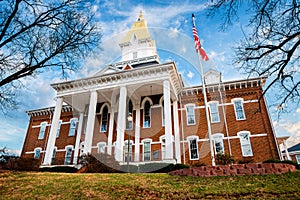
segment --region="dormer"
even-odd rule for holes
[[[125,61],[134,60],[146,57],[152,57],[154,56],[158,58],[155,41],[151,39],[147,26],[147,24],[143,16],[141,11],[139,17],[137,20],[132,26],[123,39],[119,45],[121,47],[122,53],[122,61]]]
[[[210,84],[217,84],[223,81],[222,80],[221,72],[218,71],[213,69],[208,70],[204,75],[204,78],[205,84],[209,85]]]

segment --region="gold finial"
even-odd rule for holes
[[[139,18],[141,19],[143,17],[142,14],[142,9],[140,12]]]

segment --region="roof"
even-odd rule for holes
[[[288,147],[288,152],[299,151],[300,151],[300,143],[299,143],[295,145],[289,148]]]
[[[139,40],[146,39],[150,39],[150,34],[149,34],[146,22],[142,15],[142,12],[140,12],[139,18],[137,20],[132,26],[130,30],[128,32],[125,37],[120,44],[120,45],[126,43],[130,42],[130,41],[134,34]]]

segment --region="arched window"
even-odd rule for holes
[[[38,147],[34,149],[34,159],[40,159],[40,155],[42,148]]]
[[[126,123],[126,129],[132,129],[133,127],[133,105],[131,100],[129,100],[127,108],[127,112]]]
[[[108,117],[108,107],[105,105],[102,111],[101,124],[100,128],[100,132],[105,132],[107,131]]]
[[[144,121],[143,125],[144,123],[144,128],[149,128],[151,124],[151,113],[150,108],[151,110],[151,105],[149,101],[147,100],[144,105]]]
[[[65,165],[70,165],[71,164],[72,156],[73,146],[72,145],[68,145],[67,147],[66,145],[65,151],[66,149],[65,158],[65,163],[64,161]]]
[[[76,125],[78,120],[77,118],[72,118],[71,120],[70,118],[70,123],[69,136],[74,136],[75,134],[76,129]]]
[[[59,120],[58,125],[57,131],[56,134],[56,138],[60,137],[59,136],[61,126],[62,122],[62,120]]]

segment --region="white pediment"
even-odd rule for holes
[[[221,72],[218,71],[213,69],[208,70],[204,75],[205,83],[206,84],[216,84],[222,82]]]
[[[110,66],[107,66],[105,67],[101,70],[94,74],[94,76],[100,76],[106,74],[108,74],[120,71],[120,70],[114,67]]]

